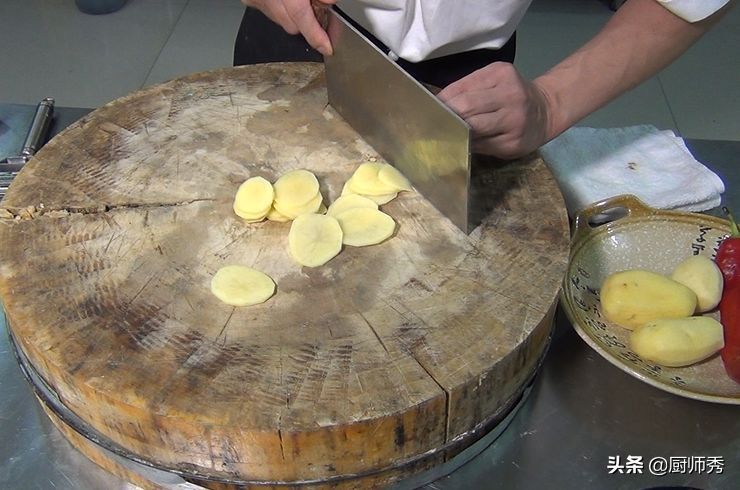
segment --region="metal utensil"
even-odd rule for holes
[[[44,143],[46,137],[53,117],[55,100],[50,97],[46,97],[37,106],[32,122],[25,139],[20,154],[8,157],[0,161],[0,199],[3,198],[13,179],[22,168]]]
[[[330,8],[327,31],[333,47],[333,55],[325,57],[325,65],[329,103],[383,158],[403,172],[420,192],[443,214],[465,233],[471,231],[469,190],[470,184],[470,128],[465,122],[370,41],[335,8]]]

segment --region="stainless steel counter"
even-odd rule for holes
[[[437,472],[435,481],[426,485],[428,489],[498,488],[511,489],[642,489],[654,487],[681,486],[709,489],[740,489],[740,407],[714,404],[682,398],[656,389],[630,376],[608,363],[579,338],[563,314],[558,313],[553,342],[527,399],[510,419],[508,427],[475,457],[446,476]],[[53,426],[39,406],[17,365],[3,327],[0,342],[0,488],[76,490],[133,488],[128,484],[105,472],[76,451]],[[697,158],[721,176],[727,187],[722,203],[740,212],[740,142],[688,140],[687,144]],[[87,110],[58,108],[54,133],[84,114]],[[673,459],[674,467],[663,476],[652,474],[648,462],[655,458]],[[0,105],[0,117],[10,111],[10,105]]]

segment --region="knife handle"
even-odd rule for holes
[[[21,156],[28,157],[33,156],[43,143],[48,131],[53,115],[55,102],[53,98],[47,97],[38,104],[36,111],[22,148],[21,152]]]

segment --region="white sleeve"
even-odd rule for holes
[[[702,20],[716,12],[731,0],[656,0],[663,6],[676,15],[689,22],[696,22]]]

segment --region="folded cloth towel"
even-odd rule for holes
[[[600,129],[585,127],[573,127],[542,147],[539,151],[558,182],[566,201],[566,205],[571,216],[590,204],[621,194],[633,194],[650,206],[662,209],[678,209],[686,211],[704,211],[718,206],[725,188],[721,179],[693,157],[682,139],[669,130],[659,130],[650,124],[621,128]]]

